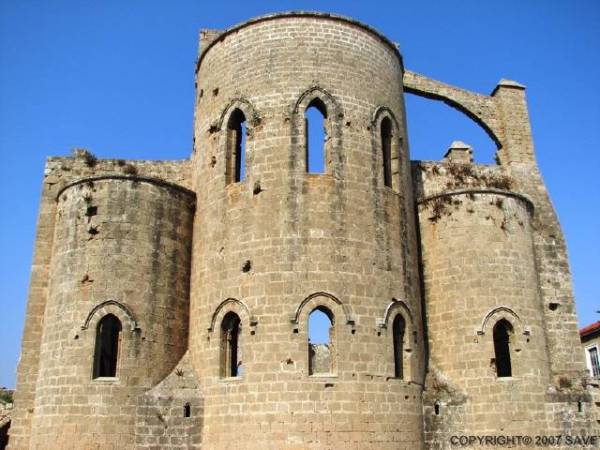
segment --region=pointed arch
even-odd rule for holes
[[[313,305],[322,304],[330,309],[333,307],[338,307],[343,313],[347,324],[354,325],[355,321],[347,305],[344,304],[339,298],[332,294],[320,291],[309,295],[301,301],[294,312],[290,317],[290,322],[296,326],[300,321],[300,316],[307,307],[310,308],[310,313],[314,309]],[[316,299],[321,298],[325,301],[315,301]],[[331,307],[327,305],[331,305]]]
[[[223,131],[231,116],[235,110],[241,111],[247,120],[250,127],[254,127],[260,124],[261,119],[255,107],[250,101],[243,97],[237,97],[232,99],[223,110],[217,122],[214,126],[219,130]]]
[[[396,311],[400,311],[405,317],[409,323],[410,327],[414,327],[414,323],[413,316],[409,308],[405,302],[392,297],[392,301],[386,306],[382,318],[377,320],[377,326],[380,328],[389,328],[390,318],[395,315]]]
[[[258,324],[258,320],[252,315],[248,306],[242,301],[235,298],[227,298],[218,305],[213,313],[208,331],[209,333],[215,331],[215,325],[228,311],[233,311],[240,317],[242,321],[246,322],[249,327],[254,327]]]
[[[261,119],[254,105],[248,100],[242,97],[238,97],[231,100],[223,110],[220,116],[216,122],[209,127],[211,132],[221,131],[220,143],[220,147],[224,153],[225,158],[225,178],[226,184],[236,183],[242,181],[246,178],[247,169],[251,160],[251,148],[250,144],[256,128],[260,124]]]
[[[393,361],[393,377],[405,381],[413,381],[415,370],[415,363],[416,353],[414,350],[417,344],[417,333],[412,313],[404,301],[393,298],[384,311],[383,317],[377,320],[378,328],[388,330],[382,334],[392,341],[387,344],[390,352],[385,360]]]
[[[492,309],[485,315],[479,328],[475,334],[484,335],[489,322],[495,323],[503,318],[508,320],[519,333],[526,335],[530,335],[530,331],[528,327],[524,325],[520,317],[513,309],[505,305],[501,305]]]
[[[301,93],[294,105],[292,112],[292,114],[296,114],[300,111],[305,111],[315,99],[319,99],[326,108],[329,116],[334,116],[338,118],[343,118],[343,111],[341,106],[330,92],[319,86],[314,85],[310,87]]]
[[[404,141],[399,124],[394,114],[389,107],[379,105],[374,111],[371,118],[371,129],[374,155],[377,161],[377,173],[379,173],[380,185],[392,188],[395,192],[399,192],[400,180],[403,169],[403,159],[405,154],[404,145]]]
[[[132,331],[140,330],[138,324],[131,310],[125,305],[115,300],[108,300],[95,306],[88,314],[80,330],[86,330],[93,322],[94,317],[97,315],[103,317],[109,314],[113,314],[122,321],[128,322],[131,330]]]
[[[341,147],[343,110],[340,104],[331,93],[319,86],[311,86],[300,94],[298,98],[291,108],[291,127],[292,145],[298,146],[293,152],[294,166],[303,168],[306,173],[310,172],[308,163],[310,150],[309,145],[308,132],[309,124],[305,114],[309,109],[314,108],[322,115],[323,119],[324,138],[323,147],[318,149],[318,158],[322,158],[324,166],[322,170],[316,172],[335,176],[339,173],[343,159],[343,153]]]

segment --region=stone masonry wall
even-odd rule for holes
[[[135,450],[196,450],[201,448],[201,435],[203,420],[203,403],[199,384],[196,380],[187,352],[171,373],[166,378],[153,388],[139,397],[135,417],[136,422],[135,437]]]
[[[197,105],[193,162],[199,203],[195,221],[190,349],[193,363],[206,395],[203,445],[212,449],[230,448],[251,449],[363,448],[416,449],[422,447],[421,390],[423,361],[415,233],[401,85],[402,67],[395,47],[370,30],[349,21],[326,16],[291,14],[253,22],[213,39],[199,63]],[[308,376],[307,315],[318,306],[329,308],[333,316],[333,375]],[[304,112],[313,98],[319,98],[327,108],[326,174],[308,174],[305,167]],[[245,181],[226,185],[227,119],[238,107],[248,120]],[[244,373],[240,377],[220,378],[221,321],[227,311],[234,311],[242,318],[241,336]],[[393,189],[383,186],[379,123],[385,115],[394,122],[394,148],[401,148]],[[391,331],[386,327],[401,311],[409,325],[406,380],[395,379]]]
[[[376,31],[351,19],[317,13],[294,12],[256,18],[226,31],[203,30],[197,69],[193,152],[189,161],[99,160],[80,148],[71,158],[48,158],[43,185],[25,326],[8,449],[148,450],[221,449],[448,449],[450,436],[460,434],[599,434],[597,381],[586,378],[580,346],[564,237],[535,160],[523,85],[503,79],[489,96],[467,91],[405,70],[398,47]],[[459,142],[443,162],[414,162],[411,172],[403,92],[442,101],[468,115],[485,130],[498,147],[497,166],[471,165],[471,149]],[[92,372],[97,323],[107,313],[118,317],[122,325],[117,377],[94,378]],[[316,100],[325,114],[325,173],[308,173],[305,111]],[[246,179],[230,183],[226,167],[232,167],[230,118],[243,113],[246,123]],[[512,377],[497,377],[492,328],[500,318],[511,322]],[[329,346],[317,346],[314,376],[309,373],[308,315],[316,308],[326,312],[332,323]],[[239,376],[224,376],[224,351],[231,337],[222,330],[223,318],[230,312],[239,315]],[[391,183],[384,185],[382,122],[390,123]],[[394,322],[399,315],[405,324],[399,355],[394,349]],[[395,360],[401,362],[403,377],[396,376]]]
[[[186,348],[189,253],[194,202],[193,194],[143,179],[140,174],[148,175],[176,173],[178,178],[185,174],[185,164],[140,162],[137,167],[131,162],[110,161],[94,162],[87,153],[79,152],[77,158],[56,158],[48,161],[44,192],[52,191],[56,203],[57,189],[81,179],[88,180],[68,186],[60,195],[53,238],[54,246],[49,277],[51,281],[44,314],[53,319],[45,321],[38,355],[34,403],[20,403],[17,395],[15,407],[16,432],[9,448],[84,448],[102,443],[107,448],[130,448],[133,443],[133,424],[127,419],[135,409],[135,393],[160,381],[172,368]],[[120,361],[120,378],[113,381],[91,380],[96,322],[106,313],[117,314],[123,325]]]

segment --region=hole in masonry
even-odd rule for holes
[[[242,271],[245,273],[249,272],[252,268],[252,264],[250,260],[246,260],[243,266],[242,267]]]

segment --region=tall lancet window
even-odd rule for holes
[[[230,116],[227,126],[227,141],[226,164],[226,178],[227,184],[243,181],[246,176],[246,166],[245,162],[246,156],[246,118],[241,110],[235,109]]]
[[[398,314],[393,321],[393,340],[394,362],[394,374],[396,378],[404,379],[404,343],[406,328],[406,324],[402,315]]]
[[[507,320],[503,319],[496,323],[493,329],[493,336],[495,356],[496,370],[498,377],[511,377],[512,373],[511,358],[510,343],[513,332],[511,324]]]
[[[97,326],[95,348],[93,378],[110,377],[116,377],[119,357],[119,351],[122,327],[118,318],[112,314],[108,314],[100,320]]]
[[[240,375],[241,365],[239,343],[240,339],[241,323],[239,316],[233,312],[228,312],[224,317],[221,326],[221,376],[225,378],[228,377],[236,377]]]
[[[327,139],[325,123],[327,116],[327,110],[325,104],[318,97],[311,101],[306,110],[305,115],[306,169],[308,173],[326,173],[326,157],[325,144]]]
[[[392,178],[391,155],[392,127],[391,120],[386,116],[382,121],[380,126],[381,140],[381,147],[383,167],[382,169],[383,175],[383,182],[386,187],[392,187]]]

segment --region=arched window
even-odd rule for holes
[[[244,180],[246,175],[245,172],[246,134],[246,118],[240,109],[235,109],[230,116],[227,126],[227,141],[226,164],[226,178],[227,184],[238,182]]]
[[[383,177],[384,185],[388,187],[392,187],[392,169],[391,165],[392,153],[391,149],[392,145],[392,125],[391,120],[386,116],[381,122],[380,129],[381,145],[383,168]]]
[[[115,315],[108,314],[99,321],[96,332],[95,352],[94,359],[93,378],[108,377],[116,377],[119,355],[120,340],[122,328],[121,323]]]
[[[510,343],[513,332],[512,326],[506,319],[500,319],[495,325],[493,329],[493,335],[496,371],[498,377],[511,377],[512,375],[510,348]]]
[[[402,315],[398,313],[393,322],[393,340],[394,362],[394,374],[396,378],[404,379],[404,343],[406,327],[406,323]]]
[[[241,364],[239,343],[240,339],[241,323],[239,316],[233,312],[228,312],[224,317],[221,326],[221,377],[237,377],[240,373],[240,368]]]
[[[326,169],[326,158],[325,143],[327,139],[325,121],[327,117],[327,110],[323,101],[318,98],[314,98],[309,104],[305,112],[305,124],[306,160],[306,169],[308,173],[325,173]]]
[[[183,416],[184,418],[188,418],[191,417],[191,407],[190,403],[185,403],[183,409]]]
[[[308,320],[308,349],[309,375],[318,374],[326,374],[334,372],[334,350],[333,346],[334,322],[334,317],[332,312],[327,307],[319,306],[310,313]]]

